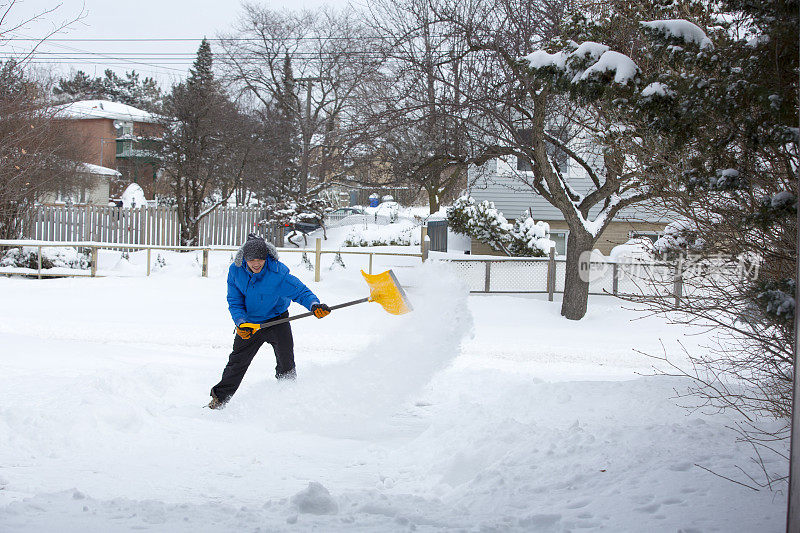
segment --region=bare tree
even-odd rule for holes
[[[463,54],[464,40],[447,35],[444,27],[435,20],[433,11],[425,0],[412,0],[393,2],[381,0],[369,6],[370,24],[374,33],[380,36],[385,44],[386,62],[382,70],[384,74],[381,87],[372,94],[364,114],[365,125],[371,132],[363,158],[373,166],[391,169],[391,181],[425,190],[431,214],[437,211],[442,202],[452,198],[466,187],[468,139],[463,118],[450,112],[460,104],[464,87],[462,62],[454,60]]]
[[[54,24],[51,30],[31,47],[0,65],[0,238],[13,239],[21,236],[24,213],[45,193],[69,186],[76,178],[77,161],[81,156],[71,133],[63,122],[57,119],[48,99],[49,87],[28,77],[25,65],[43,41],[83,17],[80,12],[76,17]],[[50,17],[59,6],[29,15],[18,16],[19,2],[12,1],[0,7],[0,43],[31,22]]]
[[[236,32],[223,40],[224,54],[223,61],[227,80],[242,93],[249,96],[258,103],[256,111],[265,123],[274,124],[277,118],[283,132],[277,144],[269,148],[286,163],[272,175],[275,197],[293,196],[306,198],[329,186],[330,182],[347,174],[346,166],[350,150],[359,144],[354,138],[359,133],[351,128],[356,112],[356,101],[361,97],[362,87],[377,75],[380,58],[369,35],[353,14],[341,13],[330,10],[296,12],[277,12],[255,4],[244,4],[245,12]]]

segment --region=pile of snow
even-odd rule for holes
[[[381,225],[363,226],[359,224],[347,226],[347,234],[341,245],[347,247],[400,246],[419,246],[421,233],[418,226],[408,220],[401,220],[393,224]]]
[[[147,207],[147,201],[142,187],[136,183],[131,183],[126,188],[121,197],[124,208]]]
[[[615,246],[611,251],[608,258],[613,262],[646,261],[651,261],[655,259],[656,249],[653,243],[649,238],[643,237],[629,239],[629,240],[623,244]]]
[[[323,485],[317,482],[310,482],[307,488],[294,495],[291,499],[292,505],[297,508],[298,512],[320,515],[333,515],[338,513],[338,505],[329,492]]]

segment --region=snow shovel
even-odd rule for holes
[[[367,302],[375,302],[381,305],[390,314],[399,315],[407,313],[413,310],[409,300],[391,269],[376,275],[367,274],[362,270],[361,272],[370,289],[370,296],[363,298],[331,306],[329,309],[333,310]],[[260,329],[314,315],[313,311],[297,315],[269,321],[261,324],[247,323],[240,324],[239,328],[251,328],[254,334]]]

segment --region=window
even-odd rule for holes
[[[566,253],[567,240],[568,234],[568,230],[550,230],[550,239],[555,242],[556,255],[565,255]]]
[[[133,132],[133,122],[119,121],[114,121],[114,127],[118,138],[121,137],[128,137],[132,136]]]
[[[649,231],[631,231],[627,234],[629,239],[636,238],[649,238],[654,244],[663,234],[663,232]]]

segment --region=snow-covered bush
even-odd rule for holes
[[[82,252],[75,248],[65,247],[42,247],[42,269],[60,268],[87,269],[91,266],[90,254]],[[38,247],[11,248],[3,254],[0,260],[0,267],[25,268],[38,269]]]
[[[529,217],[524,220],[517,220],[512,231],[512,240],[509,248],[513,255],[520,256],[540,256],[545,255],[556,245],[549,237],[549,232],[550,228],[548,223],[541,221],[536,221],[536,223],[533,218]]]
[[[455,201],[454,205],[447,209],[447,218],[448,224],[452,231],[466,235],[510,256],[544,256],[555,244],[549,237],[549,225],[543,221],[535,222],[531,217],[518,221],[513,225],[495,208],[493,202],[485,201],[477,202],[469,196],[462,196]]]

